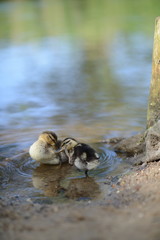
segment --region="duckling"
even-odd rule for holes
[[[50,131],[43,131],[39,136],[38,140],[32,144],[29,150],[29,153],[31,157],[32,158],[38,162],[40,163],[47,164],[51,164],[55,165],[65,161],[68,159],[66,155],[62,152],[60,154],[56,153],[57,148],[58,149],[61,142],[59,141],[58,140],[57,136],[54,132]]]
[[[69,161],[69,164],[73,165],[73,164],[80,170],[85,170],[85,174],[87,178],[88,175],[88,171],[92,169],[95,169],[99,164],[99,156],[97,152],[96,154],[96,151],[88,145],[83,143],[79,143],[78,141],[73,138],[67,138],[63,140],[61,144],[61,148],[59,151],[59,152],[64,151],[68,157]]]

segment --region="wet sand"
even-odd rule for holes
[[[0,203],[0,215],[1,219],[0,224],[0,240],[20,240],[51,239],[58,240],[73,239],[84,240],[88,239],[97,240],[115,239],[126,240],[160,240],[160,189],[159,185],[160,181],[160,162],[154,162],[144,166],[134,167],[132,171],[118,179],[115,183],[106,178],[104,185],[108,185],[112,190],[107,193],[105,197],[97,201],[96,200],[78,201],[72,200],[68,203],[60,203],[44,204],[33,203],[29,198],[23,202],[17,197],[5,200],[1,198]],[[71,189],[68,192],[73,193]]]

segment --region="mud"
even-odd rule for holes
[[[106,197],[98,201],[91,200],[83,201],[77,201],[73,200],[68,203],[37,204],[28,199],[23,202],[16,196],[9,199],[5,199],[1,198],[0,203],[0,234],[1,240],[18,240],[22,239],[26,240],[39,239],[52,239],[56,240],[71,239],[69,240],[76,239],[81,240],[85,239],[104,240],[108,239],[133,240],[138,239],[151,240],[156,240],[160,239],[160,193],[159,189],[160,175],[160,162],[154,162],[147,165],[135,167],[131,172],[113,181],[111,178],[107,178],[103,185],[109,185],[112,191],[108,191]],[[75,189],[70,188],[69,186],[67,194],[73,195],[74,200]],[[80,193],[84,189],[79,189]],[[77,181],[77,190],[78,188],[78,179]],[[94,185],[92,189],[96,189]],[[93,192],[91,188],[89,192]]]

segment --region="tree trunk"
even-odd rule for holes
[[[149,102],[148,106],[147,119],[147,128],[148,128],[154,125],[160,118],[160,17],[157,17],[155,23],[154,43],[153,50],[152,69],[152,76],[150,90]]]

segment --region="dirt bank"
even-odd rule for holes
[[[135,167],[133,171],[119,179],[116,183],[111,185],[113,191],[108,193],[106,197],[99,202],[93,201],[75,201],[65,204],[53,204],[49,205],[45,204],[38,204],[26,201],[21,203],[18,198],[9,199],[5,201],[1,198],[0,205],[0,215],[1,219],[0,224],[0,236],[1,240],[21,240],[37,240],[51,239],[58,240],[73,239],[84,240],[88,239],[97,240],[115,239],[126,240],[160,240],[160,190],[159,186],[160,180],[160,162],[154,162],[144,166]],[[107,178],[104,184],[108,184]]]

